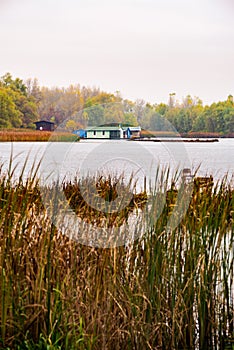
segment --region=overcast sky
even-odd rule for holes
[[[226,99],[229,93],[234,95],[234,0],[98,0],[0,0],[0,75],[10,72],[14,77],[27,78],[38,78],[40,85],[51,86],[65,86],[78,83],[87,86],[95,86],[108,92],[120,91],[122,96],[133,100],[140,98],[152,103],[167,102],[169,93],[175,92],[179,100],[188,94],[199,97],[206,103]]]

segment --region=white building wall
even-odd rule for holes
[[[109,139],[110,137],[110,132],[105,130],[105,131],[98,130],[94,131],[96,130],[91,130],[87,131],[87,138],[92,139],[92,138],[95,139]]]

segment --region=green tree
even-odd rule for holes
[[[15,126],[21,126],[28,127],[33,126],[33,122],[37,120],[38,118],[37,105],[35,100],[33,96],[27,94],[27,88],[22,79],[19,78],[13,79],[10,73],[6,73],[5,75],[0,78],[0,85],[5,91],[8,95],[9,99],[14,103],[14,108],[18,111],[16,119],[16,113],[13,113],[9,116],[10,120],[10,125]]]
[[[205,118],[201,115],[200,114],[197,118],[193,119],[192,130],[192,131],[197,132],[205,132],[206,127]]]
[[[160,114],[156,113],[155,113],[151,116],[150,121],[150,130],[155,131],[164,131],[166,126],[165,124],[165,120],[164,119]]]
[[[109,93],[102,92],[95,96],[93,96],[87,99],[84,105],[84,108],[87,108],[93,106],[93,105],[102,104],[102,105],[105,104],[119,102],[119,97]]]
[[[14,101],[9,93],[9,89],[7,88],[0,87],[0,128],[5,128],[18,127],[21,125],[21,121],[20,117],[22,116],[21,111],[17,110],[17,106],[15,105]]]
[[[123,123],[130,126],[137,126],[138,124],[137,118],[135,114],[130,112],[128,113],[124,113],[124,119]]]
[[[24,84],[22,79],[19,78],[13,79],[10,73],[7,73],[1,77],[0,80],[1,85],[9,88],[22,94],[26,96],[27,94],[27,88],[25,84]]]
[[[20,96],[17,102],[19,103],[18,106],[19,109],[22,114],[21,120],[22,122],[22,126],[27,127],[33,127],[34,124],[33,123],[38,120],[39,117],[36,104],[34,104],[36,103],[27,99],[22,96]]]
[[[124,109],[122,104],[118,103],[113,103],[105,105],[104,112],[105,123],[123,123],[124,121]]]
[[[155,111],[161,115],[165,115],[168,109],[168,105],[165,104],[165,103],[161,103],[157,105],[155,105]]]
[[[104,124],[105,119],[104,114],[104,108],[100,105],[96,105],[87,109],[86,112],[88,116],[88,125],[91,126],[96,126]]]
[[[234,109],[233,111],[229,111],[231,112],[225,116],[226,126],[226,133],[231,134],[233,134],[234,132]]]

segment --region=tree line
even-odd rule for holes
[[[81,86],[78,84],[70,86],[66,88],[55,87],[51,88],[40,86],[36,78],[32,79],[23,80],[19,78],[14,79],[10,73],[7,73],[0,78],[0,128],[35,128],[35,121],[42,120],[52,121],[57,125],[62,125],[67,129],[71,130],[96,125],[100,125],[110,123],[121,123],[127,125],[139,125],[146,130],[159,131],[167,131],[175,129],[181,134],[188,133],[216,133],[233,136],[234,130],[234,107],[233,96],[229,95],[225,101],[221,101],[210,105],[204,105],[200,98],[187,95],[181,102],[177,101],[175,93],[170,93],[168,103],[157,103],[153,104],[147,103],[142,99],[138,99],[135,101],[124,99],[118,91],[115,94],[102,91],[98,88]]]

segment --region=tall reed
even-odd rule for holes
[[[177,200],[179,193],[173,186],[167,193],[163,207],[160,207],[164,188],[151,193],[134,230],[140,230],[139,239],[128,245],[106,249],[86,246],[71,240],[60,232],[51,222],[41,200],[40,189],[35,170],[26,182],[21,175],[18,181],[13,180],[14,169],[9,168],[9,173],[0,175],[0,348],[5,349],[167,349],[233,349],[234,335],[234,259],[233,255],[234,241],[234,191],[224,179],[214,187],[202,187],[195,183],[187,211],[179,224],[175,227],[168,226],[168,219],[179,210]],[[73,200],[72,182],[65,186],[67,198]],[[164,174],[163,179],[170,179]],[[92,211],[86,215],[94,215]],[[146,228],[142,234],[142,227]]]
[[[50,142],[54,141],[69,142],[73,142],[78,141],[78,139],[77,135],[73,134],[70,132],[66,132],[62,131],[58,132],[43,131],[31,130],[0,130],[0,142],[45,142],[50,141]]]

